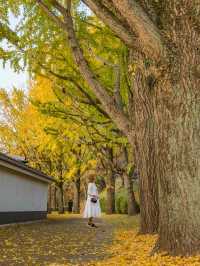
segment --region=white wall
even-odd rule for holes
[[[47,193],[48,184],[32,178],[21,173],[18,173],[2,167],[0,165],[0,212],[6,212],[29,211],[47,211]]]

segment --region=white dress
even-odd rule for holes
[[[95,183],[90,183],[88,184],[87,199],[83,215],[84,218],[96,217],[100,217],[101,215],[101,210],[99,200],[97,197],[97,202],[95,203],[91,202],[92,195],[99,197],[98,196],[98,191],[96,186]]]

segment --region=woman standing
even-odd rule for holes
[[[98,192],[95,182],[95,175],[93,174],[91,174],[88,179],[89,179],[87,195],[87,199],[83,215],[84,218],[88,218],[88,225],[92,227],[98,227],[94,224],[93,219],[101,216],[101,210],[99,201]]]

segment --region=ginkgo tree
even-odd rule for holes
[[[76,114],[73,108],[72,99],[68,97],[64,97],[62,101],[56,92],[52,89],[52,82],[42,77],[38,77],[35,84],[30,92],[31,101],[33,105],[41,115],[46,117],[47,121],[50,120],[51,122],[45,124],[44,131],[51,139],[47,146],[46,142],[44,147],[49,147],[50,152],[49,156],[52,157],[52,173],[56,178],[56,182],[60,190],[60,200],[59,200],[61,208],[60,212],[63,212],[63,186],[67,181],[73,183],[74,189],[73,211],[76,213],[80,213],[80,192],[81,178],[87,170],[94,167],[96,162],[94,153],[91,153],[91,151],[83,140],[87,137],[87,132],[81,123],[77,123],[77,119],[75,121],[69,116],[69,112]]]
[[[85,82],[73,61],[69,48],[66,44],[66,40],[63,37],[62,31],[58,34],[56,34],[56,38],[50,38],[50,32],[45,29],[51,25],[52,31],[57,30],[56,26],[50,21],[43,23],[41,28],[36,30],[37,24],[32,23],[37,19],[37,14],[29,10],[31,15],[24,14],[27,22],[26,26],[20,27],[21,35],[19,43],[27,49],[21,55],[25,62],[28,62],[28,67],[32,74],[36,73],[50,79],[54,85],[53,89],[61,104],[49,103],[51,102],[40,104],[40,109],[47,114],[63,118],[70,117],[75,122],[87,124],[87,128],[93,136],[95,134],[96,142],[116,142],[116,137],[119,143],[127,143],[126,139],[119,131],[119,135],[113,133],[114,125],[98,99]],[[130,92],[127,64],[128,54],[127,48],[111,33],[111,31],[92,15],[85,16],[85,13],[79,10],[76,14],[77,32],[80,38],[88,59],[97,76],[107,85],[110,94],[115,93],[117,101],[122,105],[127,110],[128,96]],[[70,105],[72,111],[64,112],[62,104],[69,105],[69,101],[73,101],[73,109]],[[129,214],[135,214],[136,212],[130,203]],[[40,89],[42,95],[45,86],[44,81]],[[134,202],[130,193],[130,202]],[[115,176],[110,173],[110,177]],[[18,57],[14,58],[17,62]]]
[[[200,195],[198,188],[199,180],[199,150],[195,148],[199,140],[199,96],[200,58],[198,44],[200,36],[199,29],[200,24],[199,17],[200,12],[199,1],[179,0],[181,1],[169,0],[165,1],[143,0],[138,1],[132,0],[85,0],[81,1],[37,0],[19,1],[0,2],[1,18],[1,37],[5,38],[13,45],[9,51],[1,50],[3,60],[10,59],[14,67],[16,67],[27,48],[34,53],[35,44],[34,39],[39,32],[41,42],[48,46],[50,41],[61,36],[66,43],[66,47],[70,46],[76,63],[76,68],[80,70],[81,75],[102,105],[104,110],[127,137],[132,148],[136,153],[137,162],[140,172],[141,232],[146,233],[151,233],[159,230],[158,249],[167,251],[172,254],[190,254],[199,252],[199,242],[200,214],[198,206]],[[109,85],[102,75],[98,76],[87,47],[82,42],[87,36],[83,30],[83,35],[79,35],[78,18],[89,16],[87,11],[76,12],[80,9],[79,2],[84,3],[94,12],[99,19],[109,27],[128,49],[129,55],[130,96],[128,100],[128,111],[121,107]],[[8,9],[19,15],[22,6],[25,19],[20,23],[19,32],[9,29],[8,14]],[[30,34],[23,38],[23,28],[27,28]],[[23,60],[30,60],[29,56]],[[64,47],[61,45],[61,54]],[[184,201],[184,211],[182,205]]]
[[[34,102],[34,103],[40,110],[42,112],[49,116],[60,118],[64,121],[67,120],[77,124],[79,127],[84,128],[86,138],[84,138],[84,142],[94,154],[101,153],[101,161],[104,161],[104,168],[107,168],[106,174],[107,192],[107,213],[113,213],[115,210],[115,177],[119,170],[119,162],[113,163],[113,156],[109,156],[114,153],[115,158],[120,158],[120,147],[122,146],[126,147],[127,143],[126,138],[120,133],[106,116],[96,106],[91,104],[90,108],[86,108],[85,105],[86,97],[81,100],[63,92],[63,86],[67,86],[64,82],[61,87],[62,89],[57,88],[57,84],[54,84],[54,91],[58,101],[56,102],[48,101],[44,102],[39,100]],[[125,169],[128,163],[126,159],[125,165],[120,170],[120,174],[124,175],[126,179],[126,184],[128,184],[128,214],[130,215],[137,214],[138,210],[137,203],[136,203],[133,190],[132,177],[124,174],[126,173]],[[77,184],[80,189],[80,181]]]
[[[106,142],[115,143],[116,139],[119,144],[128,142],[120,130],[118,135],[113,132],[117,132],[115,126],[99,100],[84,80],[73,61],[71,53],[62,32],[57,32],[57,26],[49,20],[41,24],[42,27],[38,29],[38,25],[34,23],[38,18],[37,13],[32,12],[31,5],[28,8],[28,13],[23,13],[26,23],[20,27],[20,38],[17,43],[27,48],[23,51],[19,49],[24,62],[28,62],[28,68],[34,78],[34,73],[47,77],[52,81],[54,91],[60,104],[49,101],[45,103],[38,102],[33,103],[38,106],[42,112],[65,120],[70,118],[76,123],[87,125],[86,130],[95,137],[95,142],[105,144]],[[86,55],[91,67],[96,74],[106,86],[110,95],[114,94],[116,100],[124,110],[128,111],[128,99],[130,92],[130,80],[129,82],[127,63],[129,54],[127,48],[113,35],[111,31],[92,15],[88,14],[79,10],[73,15],[76,17],[77,33],[80,39]],[[133,189],[129,201],[130,205],[129,214],[137,214],[134,204]],[[107,177],[108,183],[114,182],[114,174],[112,168]],[[108,196],[113,203],[114,193],[108,188]],[[56,37],[52,39],[51,33],[47,30],[50,26],[52,31],[57,33]],[[41,95],[45,87],[45,83],[40,87]],[[66,110],[65,106],[70,106],[70,112]],[[129,180],[130,186],[132,190],[131,179]],[[113,164],[111,160],[108,165]],[[16,56],[15,61],[19,58]]]
[[[48,78],[35,81],[39,87],[37,92],[40,100],[34,102],[44,114],[66,119],[70,117],[73,122],[87,125],[86,130],[90,132],[90,136],[95,136],[95,142],[99,143],[98,146],[104,145],[106,142],[115,143],[127,143],[126,138],[120,134],[114,134],[113,130],[115,127],[108,115],[104,110],[98,100],[84,81],[80,75],[76,67],[73,63],[69,49],[66,47],[65,40],[59,35],[55,40],[51,40],[51,45],[47,44],[49,42],[48,35],[44,29],[37,35],[31,36],[28,34],[30,29],[26,27],[23,32],[23,36],[27,43],[31,41],[34,45],[34,49],[27,49],[26,56],[29,62],[29,69],[33,72]],[[77,16],[78,31],[81,36],[88,31],[88,37],[81,42],[87,51],[88,60],[90,60],[92,66],[107,85],[112,91],[112,83],[115,83],[116,97],[126,109],[128,89],[128,80],[126,71],[127,49],[113,36],[111,32],[92,16],[88,18],[82,16],[79,22],[79,17]],[[115,203],[114,190],[110,184],[115,182],[115,170],[112,166],[112,160],[109,154],[103,154],[104,159],[109,160],[107,172],[106,176],[107,184],[107,195],[108,199],[107,204],[113,208],[108,207],[108,213],[112,213],[115,208]],[[48,96],[44,97],[45,93],[45,88],[49,85],[50,79],[53,85],[50,86],[53,90],[59,102],[51,101],[44,101]],[[133,189],[130,195],[128,213],[131,215],[138,213],[136,212]],[[123,101],[118,94],[118,87],[120,87],[123,95]],[[47,39],[47,43],[41,41],[41,36]],[[59,53],[63,46],[64,52]],[[102,46],[102,43],[106,43],[108,46]],[[67,111],[66,107],[70,107],[70,110]],[[131,182],[129,179],[130,187],[132,189]],[[91,43],[92,39],[96,40]],[[91,59],[95,57],[95,61]],[[111,44],[115,43],[115,46]]]
[[[92,132],[96,131],[100,135],[104,136],[104,141],[108,141],[115,142],[117,138],[123,142],[127,142],[125,138],[120,131],[118,135],[114,134],[112,128],[116,128],[103,108],[101,104],[81,77],[79,72],[73,62],[70,52],[62,38],[57,37],[51,41],[51,45],[46,46],[45,42],[41,42],[41,33],[45,39],[46,33],[41,32],[39,36],[35,36],[33,41],[36,45],[30,53],[30,68],[35,72],[52,80],[54,92],[61,103],[56,105],[50,102],[40,105],[40,109],[47,114],[63,118],[70,117],[74,121],[78,123],[87,124],[88,129],[93,127]],[[82,44],[87,51],[87,56],[96,72],[102,79],[112,91],[113,83],[117,101],[118,100],[125,109],[127,108],[127,99],[129,91],[129,81],[127,75],[127,50],[111,33],[107,28],[102,26],[93,16],[88,18],[82,18],[77,23],[77,28],[80,35],[88,31],[87,39],[82,39]],[[63,105],[67,106],[71,98],[70,108],[71,111],[64,111]],[[129,214],[135,214],[133,206],[129,208]],[[32,55],[34,52],[34,58],[32,64]],[[119,88],[121,91],[121,95],[119,95]],[[102,46],[105,42],[107,46]],[[132,197],[130,193],[130,203]],[[92,39],[96,40],[90,43]]]
[[[63,124],[58,125],[54,123],[53,127],[49,127],[45,129],[46,133],[51,139],[48,144],[48,148],[50,152],[49,156],[52,163],[51,173],[55,178],[55,182],[60,191],[59,196],[59,212],[62,213],[64,212],[64,185],[67,183],[73,183],[73,213],[80,213],[80,201],[81,185],[82,177],[86,171],[90,169],[95,168],[96,160],[93,158],[94,156],[85,144],[81,142],[80,127],[79,128],[71,123],[63,126]]]
[[[79,143],[84,133],[82,129],[71,122],[69,123],[63,123],[62,119],[47,116],[38,111],[36,107],[28,101],[27,96],[20,90],[14,89],[10,96],[3,88],[0,92],[0,101],[3,111],[0,122],[1,129],[0,134],[1,145],[3,150],[8,153],[23,156],[31,166],[36,168],[54,177],[54,181],[59,189],[59,211],[61,214],[64,210],[63,193],[63,186],[66,181],[75,183],[74,192],[75,197],[74,202],[78,202],[78,205],[74,207],[75,212],[80,212],[80,187],[78,187],[78,181],[80,184],[80,177],[89,169],[93,167],[95,161],[86,146],[87,152],[83,153],[86,154],[80,158],[81,153],[79,149],[83,149],[84,143]],[[32,87],[29,94],[32,100],[40,98],[41,102],[47,98],[50,100],[55,100],[54,94],[51,90],[51,83],[47,79],[41,78],[43,79],[38,79],[37,83]],[[41,94],[40,86],[44,86]]]

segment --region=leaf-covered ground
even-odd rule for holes
[[[120,215],[104,216],[102,220],[98,222],[99,227],[95,229],[87,227],[84,220],[80,216],[74,215],[61,215],[52,214],[47,221],[29,224],[4,227],[0,228],[0,266],[15,266],[22,265],[27,266],[32,265],[43,266],[47,265],[52,266],[84,265],[97,266],[119,266],[129,265],[138,266],[167,266],[171,265],[186,266],[200,266],[200,256],[188,258],[181,258],[177,257],[173,258],[168,256],[160,255],[149,257],[149,254],[156,240],[156,236],[141,236],[137,235],[138,223],[138,217],[131,218],[124,215]]]

